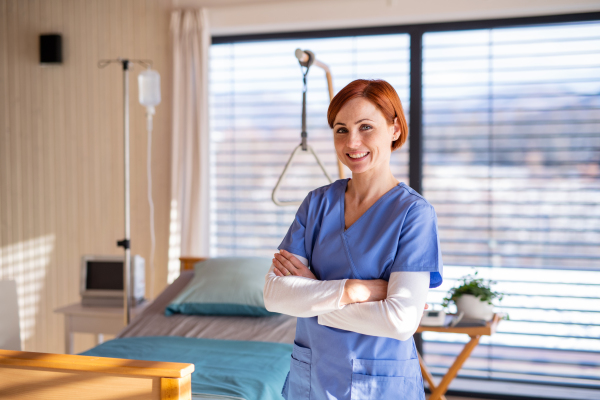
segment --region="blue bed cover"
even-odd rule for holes
[[[249,400],[260,399],[271,400],[282,400],[281,390],[290,367],[291,344],[248,341],[238,341],[175,337],[134,337],[110,340],[80,355],[155,361],[190,363],[195,364],[195,370],[192,375],[192,393],[239,397]]]

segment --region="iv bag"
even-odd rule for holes
[[[158,72],[147,68],[138,75],[139,99],[140,104],[147,107],[153,107],[159,104],[161,100],[160,89],[160,76]]]

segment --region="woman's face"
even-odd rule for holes
[[[383,167],[385,165],[389,166],[392,142],[396,139],[401,131],[396,117],[395,124],[389,124],[380,110],[369,100],[359,97],[348,101],[340,110],[335,119],[333,128],[334,136],[334,142],[338,158],[351,170],[353,174],[358,174]]]

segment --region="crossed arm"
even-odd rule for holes
[[[273,258],[273,264],[265,278],[264,297],[266,308],[270,311],[301,317],[309,317],[318,316],[318,324],[368,335],[394,338],[400,340],[408,340],[417,329],[425,305],[429,284],[429,272],[392,272],[389,283],[384,280],[363,280],[351,279],[324,281],[317,280],[310,270],[306,259],[283,250]]]

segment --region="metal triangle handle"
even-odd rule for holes
[[[308,151],[313,155],[321,169],[324,174],[330,183],[333,182],[330,176],[326,170],[324,166],[311,146],[307,144],[307,150],[302,150],[302,144],[299,144],[293,151],[285,166],[283,171],[279,178],[277,183],[272,193],[272,201],[278,206],[293,206],[291,205],[299,206],[302,202],[302,200],[298,201],[282,201],[277,198],[281,183],[282,183],[295,156],[301,151]]]

